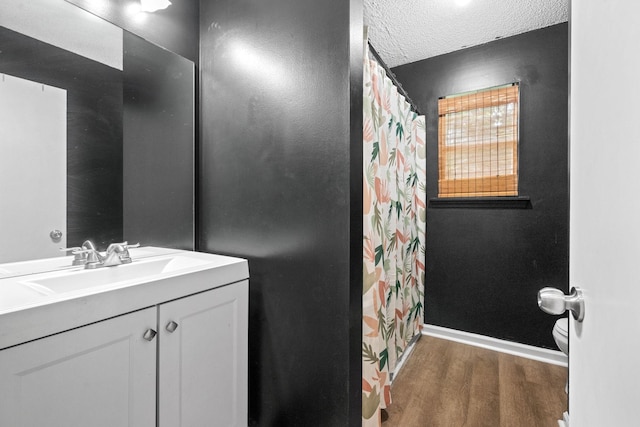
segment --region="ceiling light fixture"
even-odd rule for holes
[[[163,9],[165,9],[172,4],[169,0],[140,0],[141,11],[148,12],[154,12]]]

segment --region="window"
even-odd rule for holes
[[[439,169],[439,197],[518,196],[518,162],[519,84],[512,84],[441,98],[438,105],[439,115],[438,157]]]

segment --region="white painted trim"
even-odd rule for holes
[[[553,350],[507,341],[498,339],[477,334],[431,325],[424,324],[422,328],[422,334],[475,346],[513,355],[560,366],[568,367],[568,358],[565,354],[558,350]]]
[[[558,426],[561,427],[569,427],[569,416],[568,412],[565,411],[563,414],[563,418],[562,420],[558,420]]]
[[[402,355],[398,361],[394,370],[391,374],[390,381],[392,383],[399,373],[410,356],[415,347],[415,345],[420,338],[421,334],[417,333],[411,340]]]

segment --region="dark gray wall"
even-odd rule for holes
[[[194,64],[187,59],[152,44],[135,35],[125,32],[124,37],[123,81],[124,90],[123,131],[124,142],[123,171],[123,238],[131,243],[139,242],[143,244],[192,250],[195,246],[194,241],[194,158],[195,80]]]
[[[361,375],[362,203],[361,193],[362,109],[362,1],[260,0],[201,1],[201,133],[199,187],[199,250],[247,257],[250,269],[250,426],[344,426],[360,424]]]
[[[564,23],[532,32],[394,68],[393,72],[427,118],[427,197],[437,197],[437,99],[443,96],[517,81],[521,81],[520,162],[520,195],[531,197],[531,209],[434,208],[430,203],[427,216],[427,271],[425,295],[425,321],[431,324],[537,346],[556,348],[550,333],[556,318],[543,313],[537,308],[536,292],[545,285],[567,290],[568,286],[568,25]]]

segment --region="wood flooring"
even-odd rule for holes
[[[414,350],[392,385],[392,404],[387,410],[389,417],[381,426],[388,427],[558,427],[557,421],[567,409],[567,396],[564,391],[567,378],[567,368],[548,364],[485,349],[423,335],[418,341]]]

